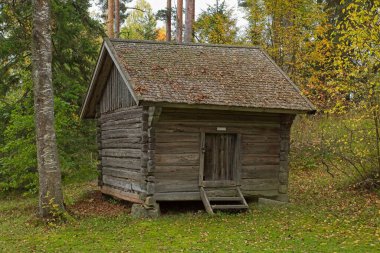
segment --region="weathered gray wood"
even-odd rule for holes
[[[110,113],[104,114],[101,115],[100,119],[99,119],[102,124],[107,122],[110,120],[116,121],[121,120],[125,120],[138,118],[142,117],[142,106],[132,106],[134,107],[125,108],[121,108],[114,111]]]
[[[194,192],[189,191],[183,192],[166,192],[160,193],[156,192],[153,197],[158,201],[201,201],[199,189],[198,191]],[[242,191],[245,197],[275,197],[279,194],[277,189],[273,190],[259,191],[250,191],[246,190]],[[210,190],[209,195],[211,199],[211,196],[220,196],[220,193],[214,194]]]
[[[132,149],[138,149],[143,147],[143,145],[141,143],[141,139],[139,138],[121,138],[119,139],[112,139],[102,140],[101,143],[102,148],[106,149],[110,149],[115,148],[115,149],[119,148]]]
[[[200,144],[199,149],[200,147],[199,153],[200,157],[199,172],[199,186],[201,186],[204,179],[204,172],[205,154],[205,133],[203,132],[201,132],[200,139]]]
[[[236,181],[232,180],[219,180],[215,181],[203,181],[201,184],[202,187],[213,188],[230,187],[235,186],[237,185]]]
[[[191,191],[181,192],[163,192],[161,193],[157,192],[154,194],[154,198],[158,201],[200,201],[201,199],[200,194],[200,190],[192,192]],[[245,197],[274,197],[278,196],[278,191],[276,188],[275,190],[253,191],[244,190],[242,192]],[[214,192],[209,190],[208,195],[211,198],[217,196],[221,196],[221,191],[218,192],[214,194]],[[231,190],[230,193],[226,194],[227,196],[226,197],[233,193],[233,190]]]
[[[105,185],[113,187],[116,187],[124,191],[129,192],[146,192],[146,185],[141,181],[128,180],[123,178],[113,177],[114,176],[103,175],[103,181]]]
[[[210,197],[227,197],[236,196],[236,186],[231,186],[233,187],[214,188],[207,188],[207,196]]]
[[[135,203],[143,204],[143,201],[140,199],[138,194],[129,192],[121,191],[123,190],[113,188],[105,185],[101,187],[101,191],[103,194],[110,195],[117,198]]]
[[[112,68],[108,78],[106,86],[103,90],[103,94],[100,103],[100,109],[102,114],[104,113],[111,112],[117,109],[121,108],[130,107],[136,105],[136,103],[123,80],[119,72],[113,63]]]
[[[246,154],[242,154],[242,165],[278,165],[280,161],[279,156],[280,155],[266,155]]]
[[[280,162],[278,178],[279,184],[278,191],[281,196],[282,199],[287,199],[288,183],[288,156],[290,145],[290,131],[291,127],[294,117],[294,115],[283,115],[281,118],[281,124],[280,135],[281,139],[280,144]]]
[[[159,120],[162,110],[162,109],[163,108],[159,107],[151,106],[153,107],[149,107],[149,109],[148,116],[149,114],[148,121],[148,126],[151,127],[155,125]]]
[[[114,121],[114,124],[110,124],[105,126],[103,123],[102,127],[102,131],[112,130],[127,129],[141,129],[143,125],[141,122],[130,123],[126,123],[123,121]],[[137,118],[138,119],[133,119],[136,121],[139,119]],[[122,122],[124,123],[119,123]]]
[[[209,199],[208,197],[209,201],[239,201],[242,199],[239,197],[209,197]]]
[[[156,192],[154,195],[154,198],[158,201],[200,201],[201,199],[199,190],[195,192],[188,191],[184,192],[176,192],[160,193]]]
[[[198,165],[199,163],[199,154],[197,153],[192,153],[188,154],[156,154],[155,158],[157,159],[155,160],[157,165]]]
[[[159,132],[159,128],[157,126],[156,131],[156,135],[155,139],[156,143],[163,143],[180,141],[181,142],[198,142],[199,140],[199,133],[184,133],[180,132],[170,133],[163,133]]]
[[[140,158],[141,156],[141,149],[102,149],[101,152],[102,156],[107,157],[111,157],[128,158]]]
[[[104,175],[122,178],[135,180],[138,181],[143,179],[143,175],[138,171],[132,171],[127,169],[123,169],[107,167],[103,167],[103,171],[102,169],[103,175]]]
[[[96,107],[99,101],[102,96],[102,92],[107,82],[108,77],[111,70],[113,66],[112,59],[109,55],[106,49],[103,47],[100,54],[95,70],[96,70],[92,78],[89,90],[85,99],[84,105],[82,109],[80,117],[83,118],[87,118],[94,117],[96,113]],[[95,89],[95,81],[96,83],[97,89]]]
[[[279,165],[250,165],[246,166],[242,166],[242,178],[246,178],[259,179],[261,178],[266,179],[264,178],[271,179],[275,179],[278,177],[279,173]]]
[[[166,143],[157,142],[156,145],[155,150],[156,148],[156,153],[160,154],[166,154],[170,153],[172,154],[191,153],[198,153],[199,151],[199,142],[185,142],[173,140],[173,142],[164,142]]]
[[[256,135],[277,136],[280,128],[280,124],[272,125],[267,125],[256,123],[259,124],[255,126],[251,124],[240,125],[236,123],[234,123],[229,126],[222,121],[220,122],[193,122],[185,124],[176,122],[177,123],[161,122],[157,124],[157,133],[183,133],[181,132],[190,133],[197,133],[201,132],[214,133],[218,133],[217,127],[225,127],[226,129],[225,133],[236,133]]]
[[[160,181],[159,179],[156,179],[155,191],[158,193],[161,192],[181,192],[188,191],[192,192],[199,191],[198,180],[184,181],[186,180],[164,180]]]
[[[161,116],[163,121],[179,121],[177,120],[186,121],[217,121],[222,119],[226,122],[231,121],[236,122],[240,121],[259,122],[273,122],[280,123],[280,114],[267,114],[253,113],[241,112],[237,113],[228,111],[201,110],[194,109],[194,110],[175,109],[169,108],[164,108]]]
[[[98,162],[97,166],[98,176],[98,186],[102,186],[103,183],[102,178],[102,173],[101,154],[102,147],[101,138],[101,126],[99,121],[97,121],[96,124],[96,138],[98,150],[98,154],[97,158]],[[95,117],[98,118],[100,117],[100,105],[98,104],[97,103],[96,108]]]
[[[102,166],[107,167],[122,168],[136,170],[140,170],[140,166],[141,164],[140,159],[132,158],[124,158],[106,157],[102,157]]]
[[[181,166],[175,165],[156,165],[156,173],[162,174],[166,174],[170,176],[173,174],[177,174],[190,173],[198,174],[199,166],[200,165],[185,165]]]
[[[240,205],[213,205],[211,206],[213,210],[214,209],[225,209],[223,210],[232,209],[247,209],[248,207],[242,204],[238,204]]]
[[[262,135],[246,134],[242,134],[242,143],[246,144],[250,143],[265,144],[267,143],[272,144],[278,144],[280,141],[280,134],[279,132],[273,135]]]
[[[142,132],[141,128],[136,128],[138,129],[119,129],[104,131],[102,131],[102,139],[106,139],[123,138],[142,138]]]
[[[198,170],[196,171],[186,171],[182,173],[177,173],[179,172],[173,173],[162,173],[155,171],[154,174],[156,179],[159,180],[181,180],[185,181],[192,180],[198,180],[199,176]]]
[[[280,144],[278,143],[243,143],[242,146],[242,154],[265,154],[269,155],[270,154],[274,155],[278,155],[280,151]]]
[[[235,168],[234,173],[234,179],[238,186],[239,185],[241,184],[241,176],[242,164],[241,160],[242,148],[241,138],[241,134],[237,134],[236,143],[236,145],[234,157],[234,164]]]
[[[203,203],[208,214],[214,214],[213,210],[210,204],[209,200],[205,191],[203,187],[200,187],[200,195]]]
[[[275,114],[279,113],[300,114],[302,114],[310,113],[310,111],[300,110],[294,110],[265,108],[247,107],[236,106],[220,105],[197,104],[174,103],[164,102],[158,102],[160,103],[155,102],[141,101],[142,106],[143,105],[154,105],[163,107],[168,108],[176,108],[189,109],[208,110],[212,110],[225,111],[225,110],[237,112],[242,112],[265,113]]]
[[[196,108],[189,108],[180,107],[171,106],[167,107],[163,107],[163,112],[168,113],[182,113],[203,114],[218,114],[222,115],[226,114],[230,115],[234,115],[238,114],[244,116],[248,115],[262,117],[270,117],[268,118],[276,117],[276,118],[280,116],[284,114],[280,113],[265,113],[259,112],[243,111],[243,110],[237,113],[236,111],[225,110],[221,110],[207,109],[200,110]]]
[[[142,118],[140,117],[135,117],[135,118],[116,120],[110,119],[106,121],[101,124],[102,127],[115,127],[115,128],[119,126],[128,126],[130,124],[142,123]]]
[[[237,162],[237,149],[236,151],[237,135],[235,134],[224,134],[226,133],[211,134],[207,133],[205,136],[205,149],[204,176],[205,180],[233,180],[237,174],[236,169],[238,169]]]
[[[244,197],[244,196],[240,188],[241,187],[237,187],[236,189],[239,197],[240,197],[241,200],[243,204],[247,209],[248,207],[248,205],[245,198]]]

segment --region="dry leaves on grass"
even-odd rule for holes
[[[96,190],[88,193],[85,197],[74,204],[68,207],[69,212],[76,216],[108,216],[106,217],[116,216],[125,213],[130,213],[131,205],[130,203],[115,200],[102,195],[100,191]]]

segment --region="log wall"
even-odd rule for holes
[[[199,200],[199,195],[200,139],[200,132],[217,132],[218,127],[226,128],[225,132],[241,134],[241,188],[245,196],[255,196],[278,197],[279,191],[284,192],[284,187],[287,186],[287,152],[288,148],[284,148],[288,142],[289,132],[291,121],[286,124],[281,123],[284,117],[279,114],[255,113],[198,110],[164,108],[155,127],[155,160],[154,174],[155,188],[155,199],[160,200]],[[280,174],[280,165],[283,165],[282,170],[286,170]]]
[[[143,135],[147,128],[144,122],[144,112],[143,107],[136,106],[118,109],[106,114],[101,114],[98,120],[100,132],[99,138],[101,163],[101,180],[102,192],[136,202],[141,202],[146,195],[146,182],[144,174],[142,173],[142,157],[144,153],[144,143],[146,139]]]

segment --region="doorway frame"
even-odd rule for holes
[[[241,144],[241,133],[222,131],[224,132],[216,131],[210,131],[204,132],[203,130],[200,134],[200,152],[199,150],[200,158],[199,183],[199,187],[226,187],[241,186],[241,149],[242,151]],[[206,150],[205,145],[206,134],[232,134],[236,135],[236,145],[234,155],[235,161],[234,166],[235,166],[233,171],[234,179],[232,180],[226,180],[204,181],[204,170],[205,154]]]

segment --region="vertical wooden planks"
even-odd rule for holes
[[[235,148],[234,153],[235,151],[234,159],[235,157],[234,163],[235,169],[234,174],[235,172],[234,178],[235,176],[235,181],[236,181],[238,186],[239,185],[241,184],[241,149],[241,134],[237,134]]]
[[[205,137],[205,133],[203,132],[201,132],[200,139],[200,154],[199,152],[200,158],[200,162],[199,179],[199,185],[201,185],[201,184],[204,179],[204,172],[205,154],[206,150]]]
[[[237,169],[236,162],[239,157],[237,153],[241,149],[237,149],[237,134],[218,134],[214,133],[212,134],[205,134],[205,141],[204,170],[204,176],[206,181],[215,180],[236,180],[235,176],[238,174],[234,171]]]
[[[112,112],[118,109],[123,108],[135,106],[136,104],[134,100],[116,67],[114,65],[110,72],[105,89],[104,89],[102,97],[100,103],[100,111],[102,114]]]

